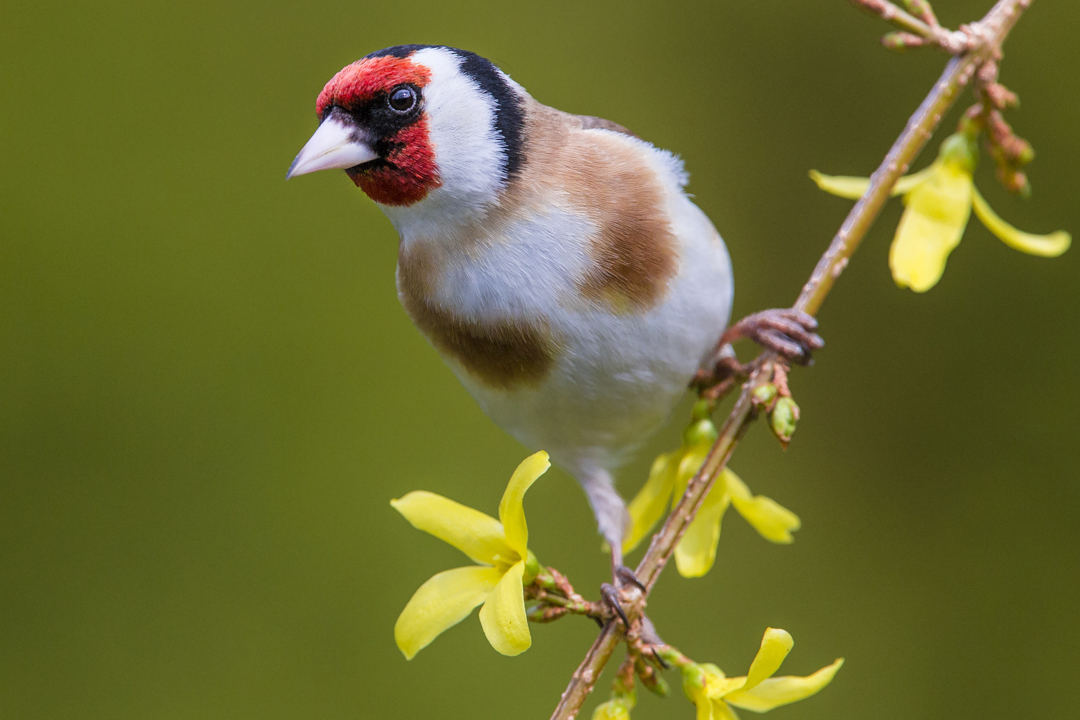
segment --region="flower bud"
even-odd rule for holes
[[[624,699],[612,699],[597,706],[592,716],[592,720],[630,720],[629,707]]]
[[[766,409],[770,406],[776,397],[777,393],[777,387],[772,383],[767,383],[758,387],[753,391],[752,400],[753,404],[759,408]]]
[[[681,670],[684,691],[688,696],[692,697],[697,693],[703,692],[708,680],[708,676],[704,668],[696,663],[691,663],[679,669]]]
[[[657,673],[653,672],[646,675],[639,675],[639,677],[645,687],[652,692],[661,697],[666,697],[670,691],[670,687],[666,680]]]
[[[1020,166],[1030,163],[1034,158],[1035,153],[1030,143],[1025,140],[1018,138],[1012,150],[1015,163]]]
[[[900,52],[904,52],[910,49],[920,47],[927,43],[923,38],[908,32],[891,32],[883,36],[881,40],[883,46],[888,49]]]
[[[785,447],[790,441],[795,431],[800,415],[799,407],[791,397],[779,397],[769,416],[771,431]]]
[[[700,399],[694,404],[691,415],[693,421],[705,420],[709,419],[713,410],[714,404],[708,400],[704,399]]]
[[[540,573],[541,567],[534,553],[529,549],[525,564],[525,570],[523,580],[525,584],[531,583]]]
[[[703,419],[691,424],[684,432],[683,441],[685,446],[690,447],[698,447],[704,445],[710,445],[716,440],[718,433],[712,421],[708,419]]]

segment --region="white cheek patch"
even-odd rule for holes
[[[448,212],[454,206],[474,212],[495,201],[503,183],[504,147],[494,127],[496,108],[494,99],[480,89],[476,82],[460,71],[461,58],[451,51],[441,48],[426,48],[415,53],[410,59],[431,69],[431,79],[424,89],[425,112],[428,119],[430,140],[434,149],[441,185],[419,204]]]

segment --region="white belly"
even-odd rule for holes
[[[533,387],[498,389],[480,381],[452,358],[445,359],[491,419],[531,449],[549,451],[554,461],[576,475],[597,467],[611,470],[626,460],[635,447],[661,426],[720,337],[730,317],[733,287],[730,261],[724,244],[706,216],[679,191],[671,199],[674,234],[679,241],[678,270],[661,302],[646,311],[615,313],[601,304],[567,303],[565,297],[586,260],[566,236],[554,237],[549,233],[515,232],[514,244],[503,246],[508,259],[500,260],[497,247],[483,261],[468,263],[448,273],[440,289],[441,301],[475,311],[545,317],[560,345],[556,361],[541,383]],[[540,225],[551,228],[551,217]]]

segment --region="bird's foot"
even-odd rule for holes
[[[638,579],[633,570],[626,566],[620,564],[615,567],[613,571],[613,578],[616,584],[620,587],[625,587],[632,586],[638,588],[644,593],[647,589],[644,584]]]
[[[629,630],[630,626],[629,620],[623,607],[624,595],[623,591],[634,587],[642,593],[646,592],[646,587],[636,576],[631,569],[621,564],[616,564],[613,568],[613,582],[601,584],[601,596],[603,604],[615,615],[619,617],[625,627]]]
[[[749,315],[728,328],[720,340],[720,348],[742,338],[752,339],[764,348],[777,353],[791,362],[806,366],[813,365],[812,352],[824,347],[824,341],[816,332],[819,323],[813,316],[793,308],[771,309]]]
[[[620,618],[625,628],[629,628],[630,624],[627,616],[623,608],[619,591],[614,585],[604,582],[601,586],[601,596],[603,604],[613,613]]]
[[[723,344],[718,347],[711,360],[705,364],[705,368],[698,371],[691,383],[690,387],[696,389],[700,397],[710,403],[710,407],[715,404],[738,384],[748,379],[751,373],[752,365],[740,363],[733,350],[729,344]]]

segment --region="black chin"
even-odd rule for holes
[[[379,168],[389,164],[384,158],[377,158],[376,159],[350,167],[345,170],[349,175],[358,174],[362,174]]]

